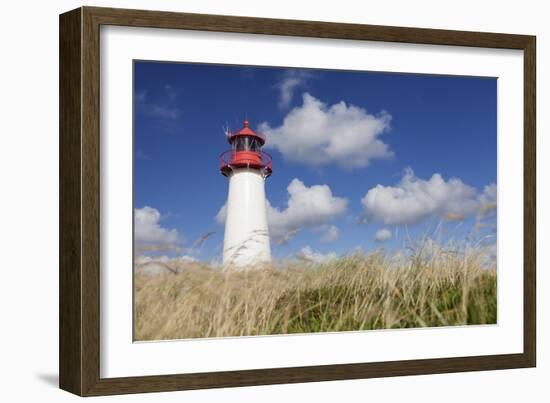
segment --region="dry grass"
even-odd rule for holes
[[[390,255],[378,252],[367,255],[357,254],[320,264],[297,262],[286,262],[283,267],[244,272],[224,272],[205,266],[195,266],[177,273],[155,276],[135,275],[135,334],[137,340],[150,340],[338,331],[496,323],[497,312],[496,291],[497,284],[496,263],[488,258],[487,250],[480,248],[463,248],[457,252],[451,246],[427,248],[425,246],[406,254],[401,253]]]

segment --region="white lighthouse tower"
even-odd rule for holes
[[[272,171],[271,156],[260,149],[265,143],[265,137],[249,128],[249,121],[245,119],[243,128],[237,132],[227,134],[228,141],[231,145],[231,150],[224,152],[220,157],[220,169],[222,174],[229,178],[229,188],[227,200],[223,256],[223,265],[226,270],[231,268],[250,269],[258,268],[271,260],[270,241],[267,220],[265,189],[264,185],[265,179],[271,175]]]

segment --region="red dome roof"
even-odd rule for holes
[[[257,138],[261,141],[262,145],[265,143],[265,136],[250,129],[248,119],[246,118],[244,122],[243,128],[237,132],[232,133],[228,136],[228,140],[230,144],[235,136],[253,136]]]

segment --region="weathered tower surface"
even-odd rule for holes
[[[220,154],[220,169],[222,174],[229,178],[229,188],[227,200],[223,256],[223,263],[224,269],[237,268],[259,268],[271,260],[270,241],[267,220],[265,189],[265,179],[271,175],[272,171],[271,157],[261,149],[265,142],[265,137],[249,128],[249,122],[245,119],[243,129],[226,135],[232,149]]]

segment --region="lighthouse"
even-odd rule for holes
[[[250,129],[247,117],[243,126],[239,131],[226,133],[231,149],[220,155],[220,172],[229,179],[223,251],[223,263],[224,269],[239,268],[258,268],[271,260],[270,241],[268,229],[265,192],[265,181],[272,173],[272,163],[270,155],[261,150],[265,142],[265,136]]]

